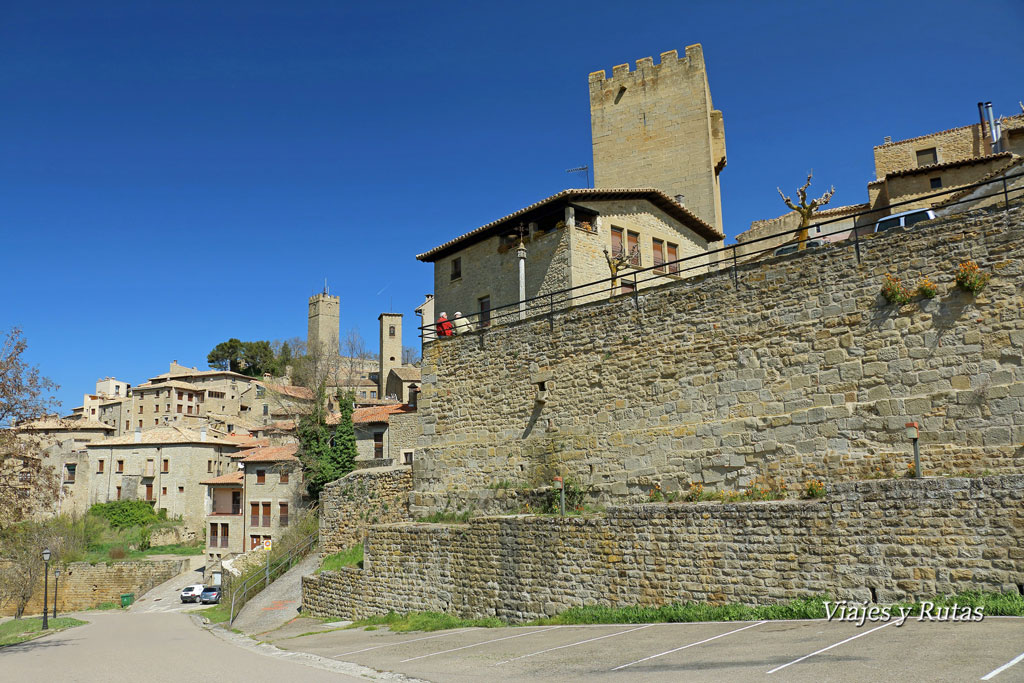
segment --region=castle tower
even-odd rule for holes
[[[380,324],[379,383],[378,396],[382,398],[386,395],[387,380],[391,370],[402,365],[402,314],[390,313],[382,313],[378,319]]]
[[[340,297],[330,295],[325,291],[310,297],[309,302],[307,348],[308,352],[312,352],[316,349],[323,348],[336,356],[339,352],[340,310]]]
[[[638,60],[634,72],[626,64],[615,66],[610,79],[603,70],[589,74],[595,188],[626,188],[653,187],[681,200],[688,209],[719,230],[723,228],[719,181],[719,174],[726,164],[723,114],[713,109],[702,51],[700,44],[687,47],[683,58],[679,58],[675,50],[661,54],[661,64],[655,65],[650,57]]]

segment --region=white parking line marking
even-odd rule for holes
[[[767,674],[771,674],[775,672],[819,654],[827,651],[851,641],[864,636],[891,625],[900,622],[893,620],[884,624],[819,650],[768,671]]]
[[[656,624],[648,624],[646,625],[611,634],[607,634],[602,636],[588,639],[569,644],[543,650],[496,663],[495,666],[542,654],[553,651],[571,647],[607,638],[612,637],[639,630],[651,627]]]
[[[468,628],[441,634],[396,642],[392,642],[382,645],[374,646],[335,655],[333,657],[340,657],[386,647],[393,647],[408,643],[437,638],[445,637],[470,630]]]
[[[766,623],[766,621],[761,621],[756,623],[702,640],[679,647],[616,667],[611,671],[617,671],[639,663],[660,657],[721,638]]]
[[[551,626],[546,628],[526,633],[522,633],[510,636],[507,636],[485,641],[478,643],[432,653],[411,658],[405,660],[401,660],[401,663],[413,661],[437,655],[445,654],[457,651],[471,648],[495,642],[522,637],[544,632],[561,627],[559,626]]]
[[[1024,660],[1024,652],[1012,660],[994,670],[985,676],[980,679],[982,680],[989,680],[1007,669]]]

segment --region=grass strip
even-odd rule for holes
[[[344,567],[357,567],[362,568],[364,557],[363,544],[357,544],[357,545],[324,557],[316,573],[324,571],[332,571],[340,569]]]
[[[230,605],[222,602],[205,608],[190,610],[190,613],[198,614],[204,617],[214,624],[226,622],[230,619]]]
[[[414,612],[402,615],[390,611],[387,615],[371,617],[356,622],[345,628],[360,628],[386,626],[393,632],[422,631],[431,631],[471,627],[495,628],[509,626],[507,622],[495,617],[490,617],[478,619],[463,619],[452,615],[435,612]]]
[[[48,630],[42,631],[42,618],[25,618],[12,620],[0,624],[0,647],[12,645],[27,641],[40,636],[64,630],[85,624],[89,622],[69,617],[60,617],[48,620]]]

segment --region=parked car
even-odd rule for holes
[[[188,585],[182,591],[180,597],[182,603],[193,602],[198,602],[204,589],[204,585]]]
[[[202,591],[200,600],[202,604],[219,603],[221,596],[221,590],[220,586],[207,586]]]
[[[917,209],[892,215],[877,221],[875,225],[875,233],[890,229],[900,227],[909,227],[919,222],[936,218],[936,213],[930,209]]]
[[[779,256],[799,252],[799,242],[795,242],[778,248],[773,252],[773,256]],[[805,248],[809,249],[821,246],[825,243],[821,240],[817,239],[808,239],[805,243]]]

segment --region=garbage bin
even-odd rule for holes
[[[121,594],[121,607],[126,608],[131,605],[134,601],[134,593],[128,593],[126,594]]]

